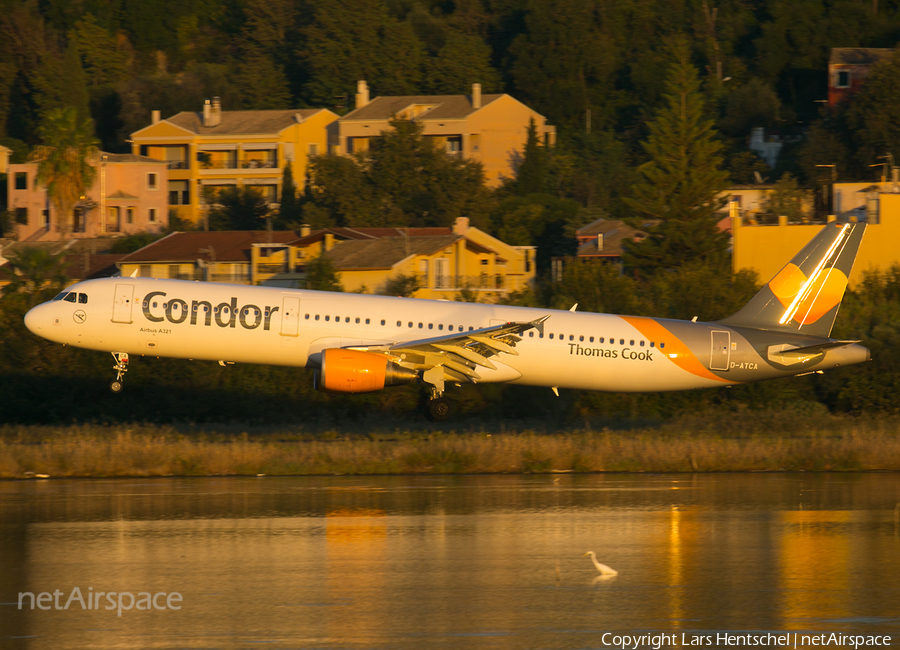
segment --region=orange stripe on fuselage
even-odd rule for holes
[[[683,370],[699,377],[730,384],[737,383],[717,376],[708,370],[685,344],[661,324],[652,318],[641,317],[619,316],[625,321],[631,325],[650,341],[665,342],[665,349],[659,351],[670,361]]]

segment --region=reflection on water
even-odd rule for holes
[[[732,475],[259,478],[5,482],[0,490],[0,648],[244,648],[260,646],[302,648],[602,648],[602,633],[700,632],[717,630],[841,632],[900,635],[900,475],[783,475]],[[75,586],[86,592],[179,592],[185,601],[179,611],[84,611],[75,603],[67,610],[17,610],[18,592],[63,592],[63,602]],[[620,574],[599,581],[586,550]]]

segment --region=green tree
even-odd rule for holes
[[[244,45],[241,58],[236,67],[235,81],[238,87],[242,89],[242,107],[247,110],[287,109],[293,104],[285,71],[257,44],[250,42]]]
[[[4,270],[9,282],[1,291],[4,296],[21,293],[30,294],[29,304],[34,305],[63,288],[69,280],[66,271],[67,264],[62,254],[55,254],[45,247],[26,246],[6,255],[8,264]]]
[[[236,186],[225,189],[215,197],[209,210],[209,226],[211,230],[262,230],[266,228],[267,224],[266,220],[270,213],[269,203],[262,193],[251,187]]]
[[[301,215],[301,207],[297,195],[296,186],[294,182],[292,164],[289,160],[283,171],[281,196],[276,222],[278,228],[296,228],[300,225]]]
[[[657,219],[658,225],[647,227],[648,237],[639,242],[626,242],[625,261],[628,266],[646,272],[679,266],[690,259],[724,264],[727,236],[719,232],[716,226],[718,220],[717,209],[722,205],[716,194],[727,187],[728,175],[721,168],[721,144],[716,140],[712,121],[704,117],[704,103],[696,70],[681,52],[671,68],[665,105],[648,125],[650,134],[642,146],[650,159],[638,168],[643,180],[632,187],[632,197],[625,199],[627,204],[636,211],[642,220]]]
[[[410,95],[415,93],[421,80],[424,51],[410,25],[393,18],[383,0],[315,0],[312,4],[312,22],[302,30],[303,42],[296,55],[304,62],[309,76],[305,89],[308,101],[314,105],[329,106],[354,96],[357,80],[367,80],[370,87],[381,95]]]
[[[30,161],[38,163],[36,181],[46,188],[51,201],[56,209],[58,224],[64,235],[71,231],[74,206],[93,184],[96,176],[96,169],[91,163],[98,156],[97,142],[93,135],[93,127],[90,119],[79,121],[76,108],[69,107],[49,110],[39,131],[43,144],[35,148],[30,157]]]
[[[787,216],[789,223],[796,223],[801,222],[808,212],[807,204],[810,200],[810,191],[800,188],[796,179],[789,173],[785,173],[775,184],[773,190],[765,200],[765,210],[774,217]]]
[[[857,144],[857,157],[860,168],[880,162],[878,157],[890,153],[900,158],[900,52],[895,52],[891,57],[874,66],[857,95],[853,97],[847,111],[847,124],[853,133]]]
[[[545,191],[547,186],[547,155],[545,148],[538,135],[535,121],[531,117],[527,130],[527,137],[522,159],[517,170],[515,185],[516,193],[522,196],[535,193],[541,193]]]
[[[324,291],[335,291],[340,292],[344,291],[339,276],[331,259],[326,252],[324,252],[311,260],[306,267],[306,288],[311,290]]]
[[[412,297],[421,286],[418,277],[414,274],[398,274],[388,279],[379,292],[380,295],[403,297]]]
[[[501,88],[500,76],[491,64],[491,50],[480,37],[452,31],[447,34],[442,46],[434,57],[429,58],[425,64],[426,72],[424,82],[429,92],[436,94],[471,94],[473,83],[480,83],[484,92],[495,92]]]

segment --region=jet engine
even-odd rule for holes
[[[324,350],[321,354],[318,389],[327,392],[352,393],[370,392],[380,390],[387,386],[406,384],[418,379],[417,371],[396,364],[383,355],[355,350],[331,348]]]

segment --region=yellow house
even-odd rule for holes
[[[527,288],[535,277],[535,246],[510,246],[468,225],[468,219],[459,219],[453,228],[336,228],[311,232],[306,226],[300,231],[267,231],[175,232],[125,257],[118,264],[123,277],[136,272],[138,276],[301,288],[305,286],[307,264],[322,253],[329,257],[346,291],[385,293],[389,280],[404,276],[414,276],[419,287],[413,297],[455,299],[460,290],[468,290],[481,302],[493,302],[510,292]]]
[[[546,123],[546,118],[507,94],[482,94],[480,84],[473,84],[472,95],[396,96],[369,98],[369,89],[365,81],[359,81],[355,110],[340,118],[337,124],[338,138],[337,153],[348,154],[368,149],[372,140],[388,129],[390,120],[400,118],[413,120],[423,126],[423,134],[451,154],[478,161],[483,164],[488,186],[498,186],[503,179],[515,176],[515,165],[521,160],[530,121],[534,120],[539,135],[548,146],[555,144],[556,128]]]
[[[733,268],[735,272],[742,269],[756,270],[760,281],[764,282],[775,276],[781,268],[815,236],[825,224],[788,225],[786,217],[779,217],[779,225],[747,225],[739,216],[733,220]],[[867,228],[849,279],[849,287],[855,287],[860,283],[865,271],[889,269],[893,264],[900,264],[900,193],[881,192],[878,196],[877,205],[870,207]],[[847,215],[850,220],[858,219],[856,215]],[[828,221],[834,221],[837,217],[829,216]]]
[[[328,152],[329,138],[328,128],[338,117],[327,109],[270,110],[250,111],[223,111],[217,97],[205,104],[201,113],[183,112],[162,120],[158,111],[152,111],[152,124],[131,134],[133,152],[167,162],[169,171],[168,187],[169,207],[176,210],[180,217],[197,224],[205,215],[206,205],[215,202],[215,195],[225,187],[246,186],[257,188],[273,204],[279,200],[284,167],[291,161],[295,185],[303,186],[309,157]]]

